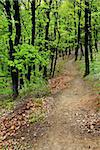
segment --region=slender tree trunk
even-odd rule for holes
[[[32,0],[31,8],[32,10],[32,44],[34,47],[35,39],[35,8],[36,0]],[[35,63],[33,66],[34,76],[35,74]]]
[[[31,73],[31,66],[28,66],[28,72],[27,77],[28,81],[30,81]]]
[[[42,36],[42,24],[40,20],[39,25],[39,31],[38,35],[39,33],[39,38],[43,37]],[[41,44],[42,46],[42,42],[40,42],[39,45],[40,48],[39,49],[40,54],[42,50]],[[42,68],[41,62],[40,60],[39,68],[39,72],[41,72]],[[40,13],[42,12],[38,12],[38,16]],[[41,0],[40,1],[40,6],[41,4]]]
[[[28,65],[28,72],[26,76],[28,81],[30,82],[31,76],[31,65]],[[29,38],[28,44],[30,45],[31,43]]]
[[[54,53],[55,49],[53,48],[51,56],[51,61],[50,74],[51,77],[53,69],[54,57]]]
[[[21,29],[20,16],[19,3],[19,1],[18,0],[14,0],[14,3],[13,8],[15,11],[14,17],[16,30],[15,42],[15,46],[18,46],[16,45],[20,44],[21,40]]]
[[[20,70],[20,89],[22,89],[24,84],[23,76],[23,72],[24,71]],[[22,37],[21,35],[21,40],[20,44],[22,44]]]
[[[78,55],[78,51],[80,47],[80,43],[81,39],[80,41],[81,37],[81,26],[80,28],[81,22],[80,24],[81,18],[81,4],[82,0],[80,0],[80,6],[78,7],[80,7],[78,11],[78,18],[79,16],[78,25],[78,41],[77,39],[78,43],[77,41],[77,47],[75,51],[75,62],[77,59]]]
[[[70,57],[71,53],[71,47],[69,45],[69,54],[68,54]]]
[[[91,20],[91,3],[89,3],[89,44],[90,56],[91,62],[93,59],[92,46],[92,33]]]
[[[55,41],[57,37],[57,31],[58,33],[58,43],[59,45],[60,37],[60,33],[58,27],[58,12],[56,12],[54,14],[55,18],[54,32],[54,37]],[[52,58],[56,58],[54,60],[53,71],[52,69],[53,74],[52,72],[52,77],[54,77],[56,67],[58,56],[58,51],[57,47],[54,49],[55,57]],[[58,4],[56,0],[56,11],[57,11],[58,7]],[[64,53],[62,50],[62,55],[64,59]]]
[[[31,6],[32,16],[32,44],[34,47],[35,35],[35,0],[32,0]]]
[[[53,72],[52,77],[54,77],[56,67],[57,59],[57,49],[56,47],[55,52],[56,52],[54,64]]]
[[[84,57],[84,50],[83,52],[82,41],[80,44],[81,48],[81,52],[80,61],[82,58],[83,55]]]
[[[45,29],[45,46],[46,52],[48,49],[48,41],[49,37],[48,39],[49,30],[50,16],[50,11],[48,9],[46,13],[48,21],[47,22]],[[44,66],[44,72],[43,76],[46,77],[47,77],[47,68],[48,67]]]
[[[88,11],[89,4],[89,0],[85,0],[85,75],[84,76],[88,75],[90,73],[89,66],[89,58],[88,45],[88,39],[89,41],[88,36],[89,33],[88,24],[89,10]]]
[[[21,90],[24,84],[23,75],[22,71],[21,70],[20,77],[20,88]]]
[[[55,58],[53,71],[52,77],[54,77],[56,67],[58,55],[58,50],[59,49],[55,48]],[[59,43],[60,39],[61,35],[60,37],[60,33],[57,27],[58,37],[58,45]]]
[[[51,77],[53,70],[54,62],[54,58],[55,48],[53,48],[51,58],[51,62],[50,75]],[[56,36],[57,28],[57,15],[58,15],[55,11],[54,13],[55,18],[54,31],[54,40],[56,40]],[[57,7],[57,2],[56,5]]]
[[[35,0],[32,0],[31,5],[32,19],[31,18],[32,22],[32,39],[31,43],[34,47],[35,37]],[[32,66],[29,65],[28,68],[28,73],[27,78],[29,82],[31,78],[31,76]],[[35,74],[35,63],[33,66],[34,76]],[[33,59],[33,61],[34,61],[34,60]]]
[[[94,24],[95,28],[94,26],[94,32],[95,44],[95,48],[98,53],[98,30],[97,30],[95,25]],[[96,22],[96,21],[95,20],[95,22]]]
[[[49,3],[49,7],[46,12],[47,19],[48,19],[47,23],[45,27],[45,39],[46,43],[45,41],[45,48],[47,52],[48,49],[48,42],[49,38],[48,37],[49,33],[49,29],[50,19],[50,14],[51,8],[52,0],[50,0]],[[48,67],[44,66],[44,73],[43,74],[44,78],[47,77],[47,68]]]
[[[77,37],[76,39],[77,35],[77,31],[76,26],[77,26],[76,21],[76,0],[74,0],[74,22],[75,34],[75,41],[74,45],[75,49],[75,55],[76,57],[77,46],[76,48],[77,41]],[[76,59],[76,58],[75,57],[75,59]]]

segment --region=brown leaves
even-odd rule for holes
[[[58,92],[63,89],[65,89],[68,85],[69,87],[69,81],[72,80],[72,77],[69,76],[65,74],[64,75],[50,79],[49,82],[49,84],[51,88],[51,92],[54,93]]]
[[[39,109],[43,109],[43,106],[45,109],[45,103],[42,103],[44,102],[40,100],[38,101],[34,101],[31,99],[29,99],[29,100],[25,102],[19,106],[11,113],[2,117],[0,120],[0,149],[5,146],[8,147],[8,150],[13,150],[13,146],[10,146],[14,144],[14,141],[13,140],[16,135],[18,130],[24,126],[26,126],[26,128],[28,128],[30,123],[29,120],[29,118],[32,113],[36,113],[38,110]],[[23,139],[24,141],[24,137],[22,137]]]
[[[88,110],[86,114],[86,112],[83,112],[83,113],[76,116],[76,120],[80,129],[81,129],[81,133],[89,133],[93,135],[100,135],[100,113],[98,112],[99,113],[92,112],[88,112]]]

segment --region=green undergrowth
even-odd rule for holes
[[[93,86],[97,92],[98,93],[100,93],[100,50],[97,54],[97,52],[94,52],[93,59],[94,57],[93,62],[90,62],[90,74],[84,78],[85,80],[89,82],[89,84]],[[84,59],[83,57],[82,60],[78,60],[76,63],[82,75],[84,75],[85,69],[84,70],[85,66]]]
[[[8,95],[6,96],[11,95],[12,92],[11,87],[10,80],[12,80],[8,77],[0,77],[0,95]]]
[[[28,82],[25,83],[24,86],[20,91],[18,98],[15,100],[12,99],[11,95],[5,93],[6,92],[4,89],[3,93],[4,91],[4,96],[3,94],[1,95],[0,96],[0,110],[3,109],[8,110],[12,110],[14,107],[15,106],[19,103],[29,98],[30,97],[36,98],[40,98],[44,96],[48,96],[50,94],[50,90],[48,84],[48,82],[42,78],[35,78],[35,81],[30,83]]]
[[[30,95],[34,97],[42,97],[48,95],[49,95],[50,91],[48,84],[48,82],[42,78],[35,78],[35,82],[28,83],[28,82],[24,85],[24,89],[23,87],[21,91],[20,89],[20,94],[23,98],[23,96],[27,96],[28,95],[29,96]]]
[[[97,111],[100,111],[100,97],[99,99],[100,95],[100,52],[96,53],[98,52],[94,53],[94,58],[93,62],[90,62],[90,74],[84,78],[83,79],[92,87],[94,91],[98,96],[96,104],[97,107],[96,108]],[[84,76],[85,68],[84,70],[85,66],[84,59],[83,57],[82,60],[78,60],[76,63],[78,67],[78,69],[79,69],[82,76]]]

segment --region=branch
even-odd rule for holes
[[[29,9],[27,8],[25,3],[22,1],[21,1],[27,11]]]
[[[35,10],[42,4],[39,3],[35,9]]]

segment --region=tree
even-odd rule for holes
[[[11,5],[9,0],[6,0],[5,3],[5,9],[7,14],[8,24],[9,38],[9,49],[10,51],[9,52],[10,60],[14,62],[14,55],[13,55],[15,51],[14,48],[12,38],[12,24],[11,9]],[[18,71],[15,67],[11,66],[11,73],[12,81],[13,95],[14,98],[17,97],[18,93]],[[16,37],[15,44],[17,44],[17,35]]]
[[[49,34],[49,30],[50,18],[50,14],[52,2],[52,0],[49,0],[49,4],[46,0],[44,0],[47,5],[48,5],[48,9],[46,10],[47,22],[45,28],[45,48],[47,52],[48,50],[48,44],[49,36],[48,38]],[[47,68],[48,67],[44,66],[44,72],[43,76],[46,77],[47,77]]]
[[[80,2],[78,12],[78,20],[79,18],[78,23],[78,33],[77,42],[78,40],[77,44],[77,48],[75,50],[75,62],[77,59],[78,55],[78,51],[81,45],[81,21],[80,23],[81,19],[81,6],[82,0],[80,0]]]
[[[89,74],[90,70],[89,69],[89,57],[88,44],[89,36],[88,38],[89,30],[88,24],[89,14],[89,8],[88,10],[89,6],[89,0],[85,0],[85,76]]]
[[[91,18],[92,20],[91,16],[92,2],[91,0],[89,3],[89,9],[88,7],[89,11],[89,43],[90,57],[91,61],[93,61],[93,57],[92,46],[92,27],[91,22],[92,24],[91,20],[92,22]]]

